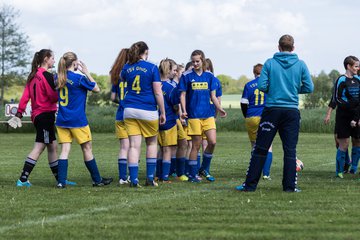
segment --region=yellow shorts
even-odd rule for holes
[[[191,136],[188,135],[188,126],[183,126],[184,131],[186,135],[186,139],[187,141],[191,141],[191,139],[192,141]]]
[[[216,129],[216,126],[214,117],[209,117],[211,118],[203,119],[189,119],[188,122],[188,135],[193,135],[202,136],[203,132],[204,132],[211,129]]]
[[[128,133],[127,133],[124,121],[115,121],[115,132],[118,139],[123,139],[128,138]]]
[[[82,144],[87,142],[92,141],[91,131],[89,125],[86,125],[88,126],[77,128],[68,128],[56,127],[58,135],[58,141],[60,144],[63,143],[72,143],[72,140],[75,139],[78,144]]]
[[[254,142],[256,141],[257,133],[260,122],[261,117],[250,117],[245,119],[245,124],[248,134],[250,141]]]
[[[137,135],[141,135],[146,138],[156,136],[158,133],[159,125],[158,120],[144,120],[128,118],[124,120],[126,129],[129,136]]]
[[[167,130],[163,130],[159,131],[158,140],[160,146],[163,147],[169,146],[173,146],[177,145],[177,138],[178,134],[177,131],[177,127],[175,124],[175,126]]]
[[[183,125],[182,125],[180,120],[178,119],[176,120],[177,126],[177,139],[180,140],[187,139],[188,136],[187,135],[186,131],[184,129]]]

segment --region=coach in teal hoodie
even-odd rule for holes
[[[283,191],[290,192],[300,192],[301,190],[297,187],[296,160],[296,147],[298,139],[300,124],[300,113],[298,109],[299,98],[298,95],[312,92],[314,87],[310,74],[306,65],[296,54],[291,52],[294,50],[294,40],[292,36],[288,35],[284,35],[280,38],[278,47],[280,52],[274,54],[273,58],[267,60],[264,65],[258,81],[258,86],[259,90],[267,93],[267,97],[264,110],[261,117],[261,121],[259,125],[256,142],[250,161],[250,165],[247,173],[245,182],[241,185],[235,188],[240,191],[255,191],[260,178],[262,169],[265,162],[268,150],[277,132],[279,132],[284,151],[284,165],[282,185],[283,185]]]

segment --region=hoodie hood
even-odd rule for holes
[[[295,64],[299,61],[297,54],[288,52],[277,52],[279,53],[275,53],[273,58],[285,69],[289,68]]]

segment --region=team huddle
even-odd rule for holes
[[[216,129],[215,118],[218,113],[222,118],[227,115],[220,105],[221,89],[220,81],[212,74],[213,68],[210,59],[206,59],[204,53],[200,50],[193,51],[187,71],[184,71],[184,66],[176,64],[172,59],[163,59],[160,63],[159,67],[147,61],[149,48],[145,42],[136,42],[128,49],[122,49],[112,67],[110,74],[112,84],[111,95],[112,101],[118,104],[115,125],[116,135],[120,143],[118,160],[119,184],[127,184],[131,187],[140,187],[138,175],[142,137],[146,144],[146,173],[145,186],[158,186],[158,182],[170,182],[169,177],[174,174],[179,181],[199,182],[204,178],[212,183],[215,179],[210,173],[211,161],[216,142]],[[68,159],[73,139],[81,146],[85,165],[89,172],[94,186],[102,186],[110,184],[114,180],[110,177],[103,177],[100,173],[92,149],[92,136],[85,112],[87,91],[100,92],[99,87],[84,63],[79,61],[75,53],[67,52],[60,58],[56,76],[47,71],[54,65],[54,55],[50,49],[43,49],[34,55],[31,72],[28,77],[26,86],[20,101],[16,115],[9,120],[9,125],[15,128],[21,126],[21,119],[27,103],[31,99],[32,113],[31,118],[36,130],[36,138],[34,148],[26,157],[22,173],[16,184],[19,187],[31,187],[29,176],[42,152],[47,148],[49,165],[56,179],[58,189],[77,184],[67,179],[68,167]],[[202,144],[203,150],[203,159],[201,165],[198,156]],[[57,153],[56,132],[61,151],[59,157]]]

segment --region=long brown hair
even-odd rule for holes
[[[60,59],[58,65],[58,81],[57,81],[59,90],[60,89],[62,88],[66,85],[67,77],[67,70],[70,66],[71,68],[72,63],[78,59],[76,54],[72,52],[66,52]]]
[[[112,66],[112,67],[109,73],[111,82],[113,85],[117,85],[119,82],[120,73],[123,67],[127,62],[129,57],[129,49],[127,48],[123,48],[118,55]]]
[[[34,77],[38,69],[44,61],[46,57],[50,58],[53,54],[53,52],[49,49],[41,49],[40,51],[35,53],[32,62],[31,67],[31,71],[27,78],[27,82],[30,82]]]
[[[129,50],[129,64],[133,64],[140,60],[141,59],[141,55],[145,53],[145,51],[149,49],[146,43],[142,41],[140,41],[133,44],[132,45]]]
[[[207,65],[205,55],[203,51],[201,50],[194,50],[191,55],[191,59],[194,56],[200,55],[200,58],[202,62],[202,70],[205,72],[207,69]]]

